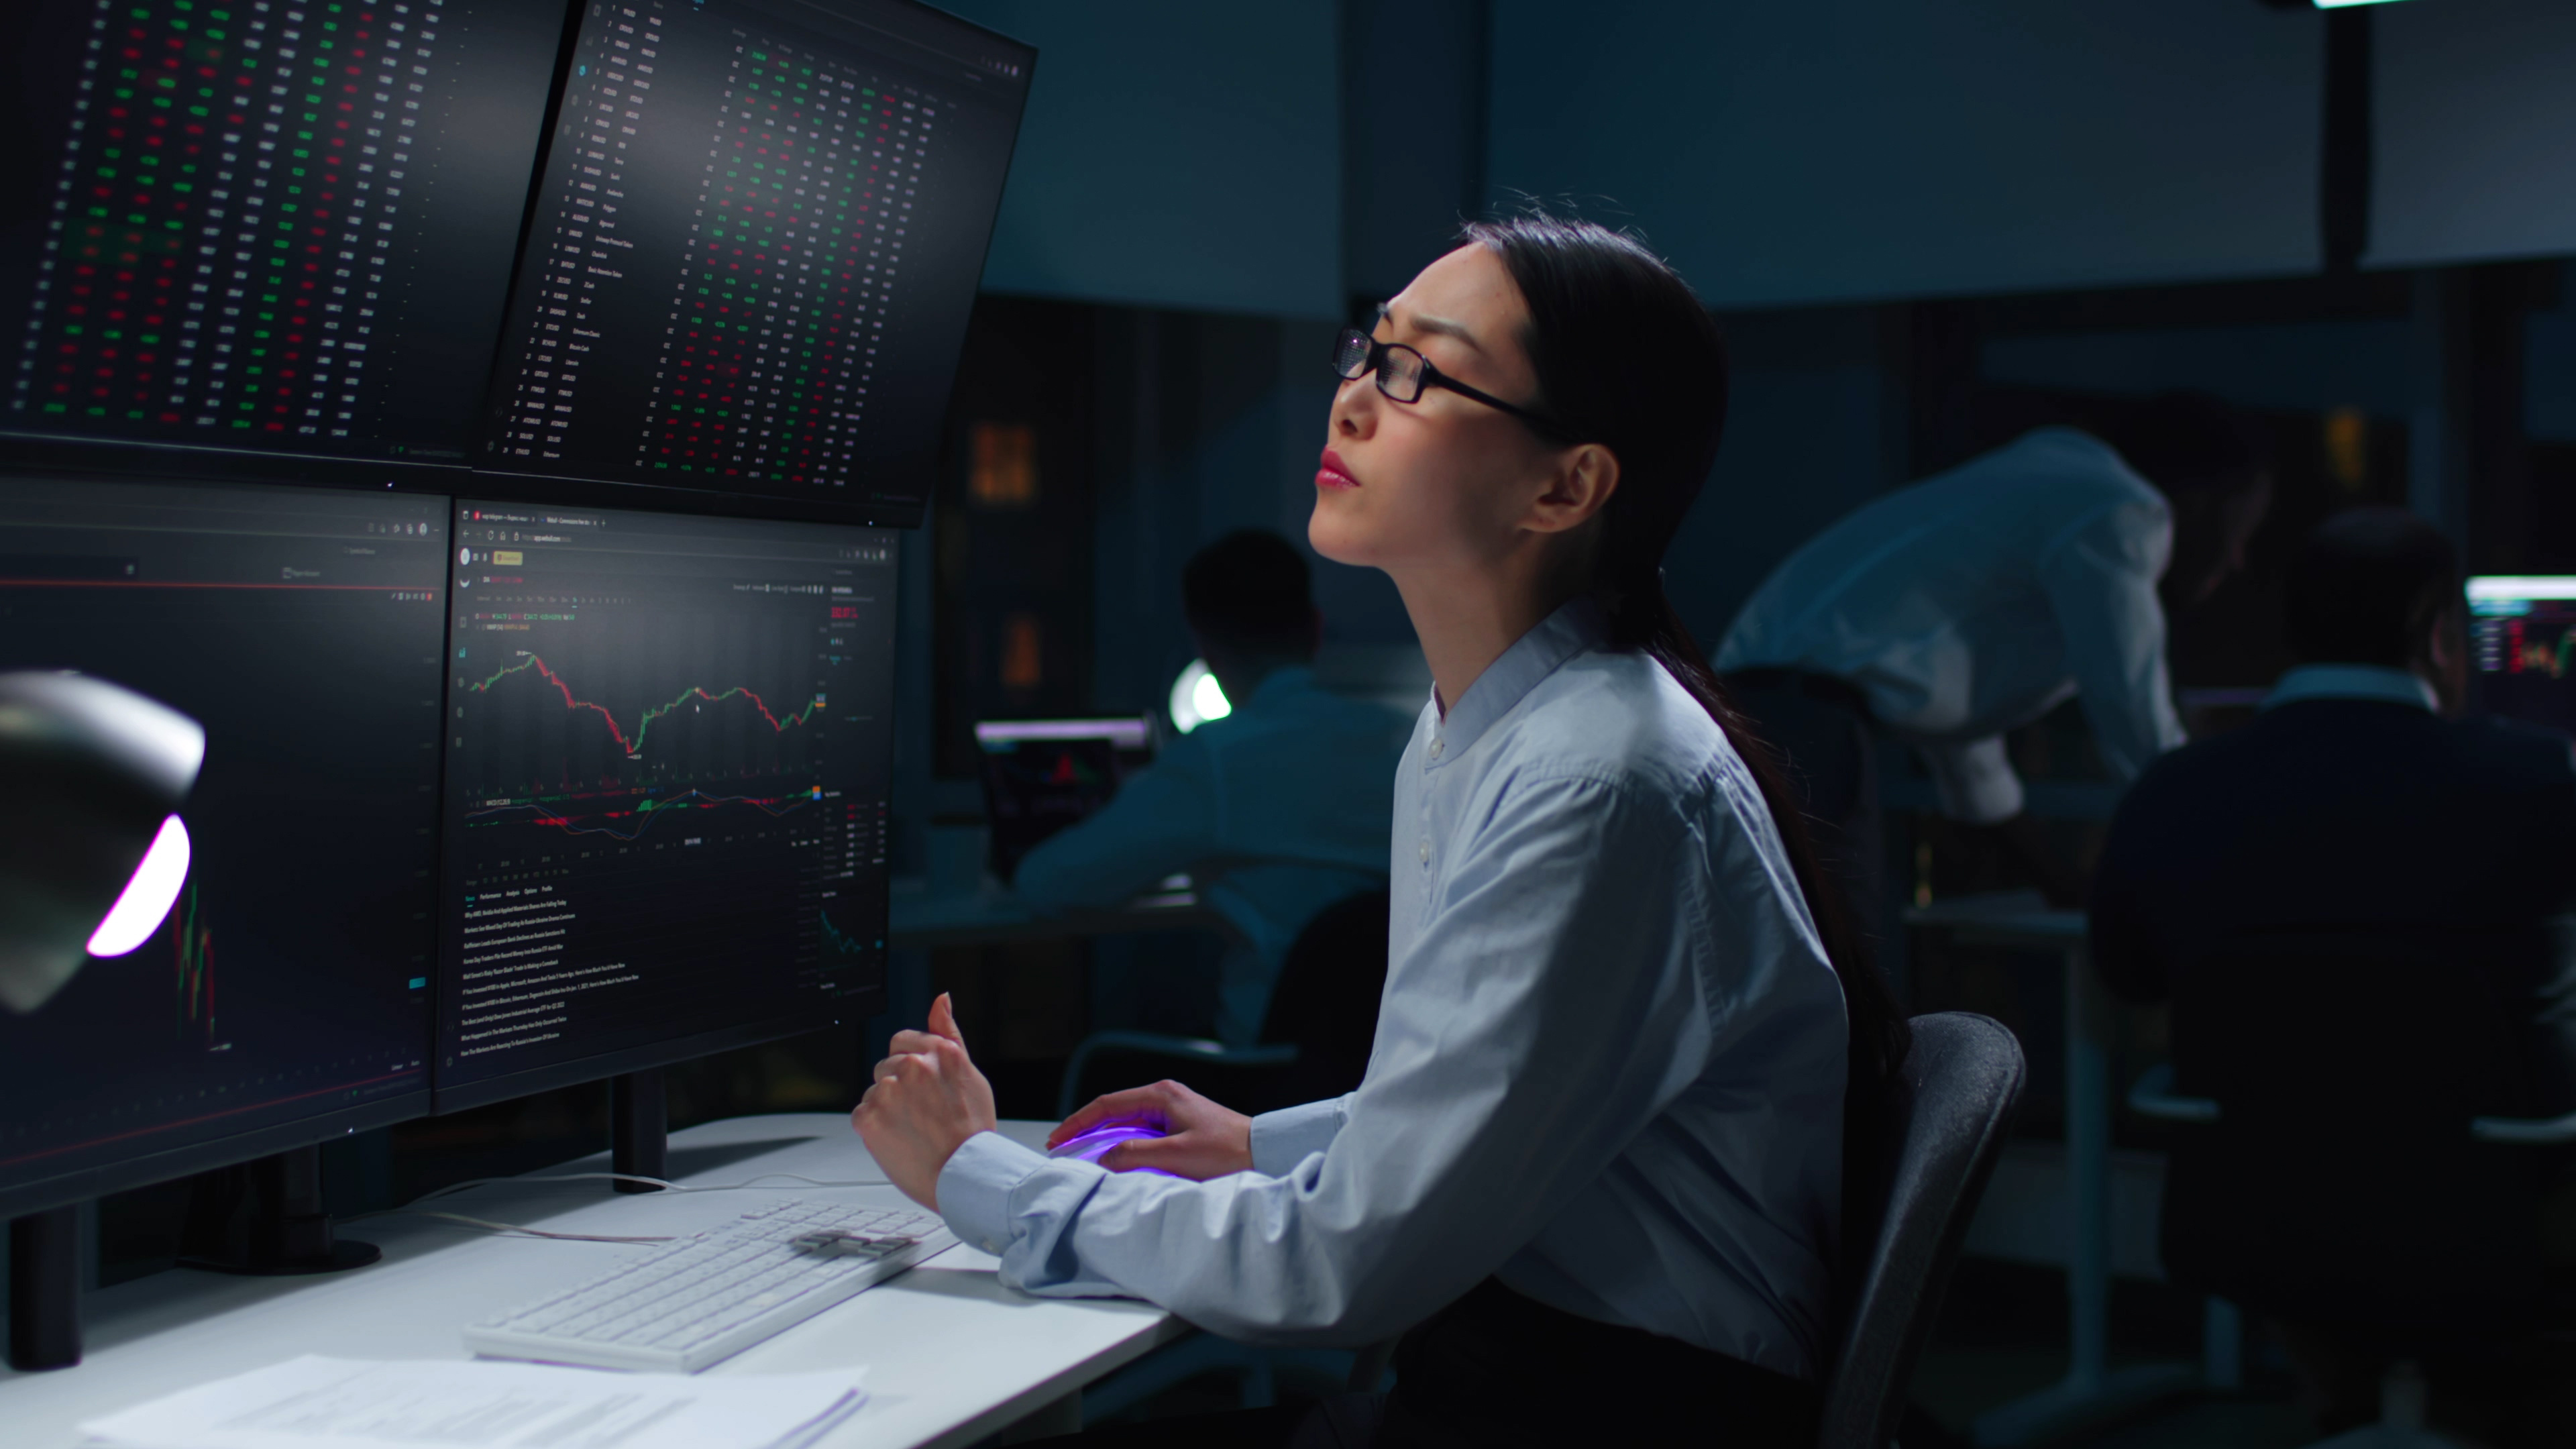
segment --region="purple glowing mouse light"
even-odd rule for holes
[[[1139,1122],[1103,1124],[1069,1139],[1049,1149],[1049,1157],[1057,1159],[1075,1158],[1096,1164],[1112,1148],[1124,1142],[1168,1136],[1164,1128]],[[1147,1167],[1128,1170],[1157,1171]]]

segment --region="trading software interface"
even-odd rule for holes
[[[447,521],[444,500],[237,486],[189,487],[0,478],[0,670],[73,669],[131,687],[196,717],[207,731],[203,770],[181,812],[193,842],[191,869],[171,915],[145,945],[123,957],[90,960],[50,1001],[25,1016],[0,1009],[0,1184],[31,1181],[427,1090]]]
[[[2479,705],[2489,712],[2576,733],[2576,682],[2569,679],[2571,660],[2576,660],[2576,576],[2542,577],[2485,576],[2469,579],[2467,591],[2472,615]]]
[[[864,1017],[882,1007],[896,542],[890,531],[462,501],[457,505],[447,668],[445,859],[438,1092],[442,1108],[521,1092],[549,1079],[575,1080]]]
[[[945,405],[1018,121],[1034,52],[933,12],[877,0],[840,0],[829,9],[787,0],[635,0],[586,6],[532,204],[528,238],[490,395],[480,468],[917,509],[932,475]]]
[[[557,7],[520,0],[19,0],[0,14],[0,54],[9,57],[13,91],[0,115],[0,356],[9,363],[0,429],[255,453],[342,456],[384,466],[467,461],[498,331],[564,18]]]

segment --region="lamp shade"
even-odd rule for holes
[[[205,752],[205,732],[193,718],[107,681],[67,672],[0,673],[0,1007],[23,1014],[38,1009],[78,972],[103,924],[137,880],[137,872],[194,783]],[[138,898],[117,913],[128,920],[149,907]],[[184,827],[175,832],[184,861]]]

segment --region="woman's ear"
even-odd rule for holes
[[[1598,443],[1582,443],[1558,455],[1556,471],[1533,504],[1525,525],[1538,533],[1561,533],[1577,528],[1598,514],[1615,494],[1620,480],[1620,463],[1614,454]]]

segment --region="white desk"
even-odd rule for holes
[[[2082,911],[2049,910],[2033,891],[1960,898],[1906,911],[1907,926],[1945,930],[1960,940],[2055,953],[2063,966],[2065,1009],[2065,1114],[2070,1361],[2067,1375],[2052,1387],[1980,1415],[1973,1428],[1979,1446],[2014,1446],[2047,1439],[2198,1384],[2201,1370],[2190,1364],[2152,1363],[2112,1371],[2108,1365],[2111,1095],[2109,1010],[2089,961],[2087,918]]]
[[[0,1370],[0,1437],[13,1449],[69,1449],[81,1421],[191,1385],[308,1353],[379,1359],[465,1359],[460,1327],[495,1310],[582,1279],[634,1246],[500,1237],[413,1216],[387,1216],[351,1225],[345,1233],[383,1247],[382,1263],[333,1276],[259,1279],[173,1270],[87,1296],[84,1364],[38,1375]],[[865,1365],[869,1403],[822,1443],[824,1449],[966,1445],[1078,1393],[1083,1386],[1190,1330],[1169,1312],[1132,1300],[1037,1301],[1001,1287],[992,1258],[962,1245],[708,1371],[717,1374],[786,1373]],[[672,1134],[673,1180],[693,1185],[739,1182],[765,1171],[791,1171],[832,1182],[883,1177],[841,1114],[785,1114],[727,1120]],[[740,1215],[768,1193],[612,1195],[605,1182],[497,1185],[449,1197],[434,1206],[480,1217],[561,1231],[646,1234],[689,1231]],[[781,1195],[891,1204],[901,1200],[892,1187],[821,1190],[785,1182]],[[1005,1123],[1005,1132],[1039,1143],[1048,1124]],[[606,1170],[605,1153],[548,1172]]]

